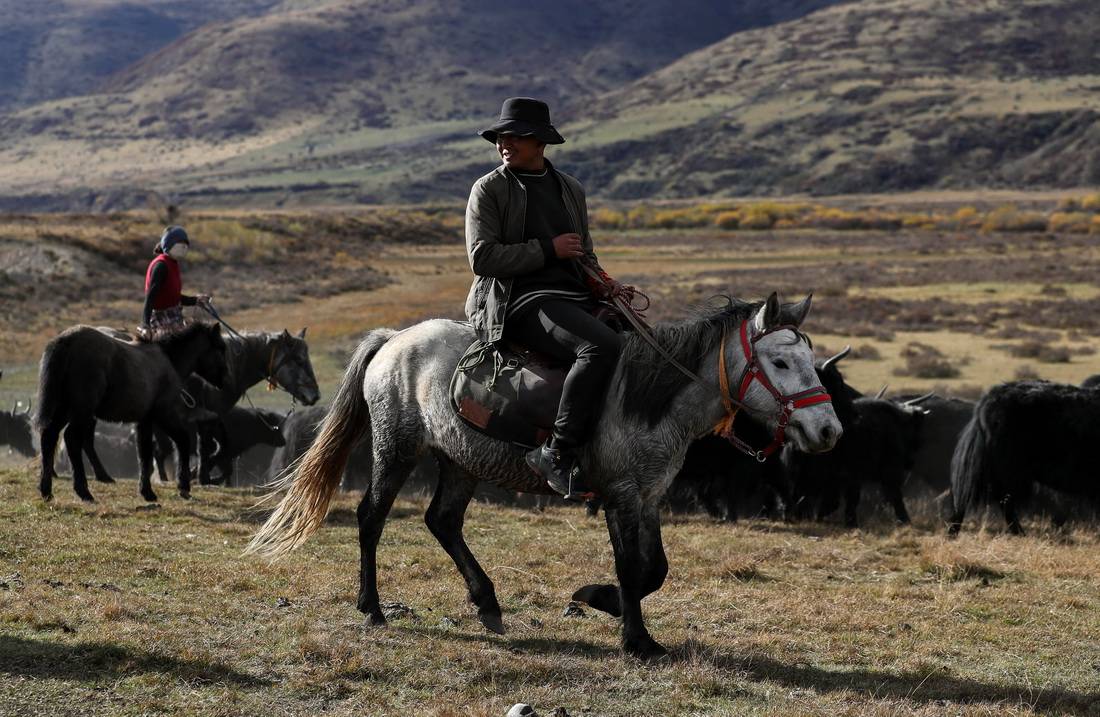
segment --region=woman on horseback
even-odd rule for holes
[[[182,328],[184,324],[182,306],[203,305],[210,301],[210,296],[201,294],[196,296],[182,295],[182,277],[179,263],[189,250],[190,242],[186,232],[181,226],[169,226],[164,231],[154,251],[155,256],[147,268],[145,284],[145,298],[141,324],[138,328],[139,337],[147,340]]]

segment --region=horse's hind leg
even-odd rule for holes
[[[94,498],[88,488],[87,478],[83,461],[83,443],[88,430],[88,421],[78,422],[71,422],[64,431],[65,444],[72,464],[73,482],[74,491],[84,502],[94,502]]]
[[[104,483],[114,483],[115,481],[109,474],[103,465],[96,451],[94,442],[96,422],[92,421],[88,428],[88,431],[84,439],[84,450],[91,464],[96,481]]]
[[[486,628],[498,634],[505,633],[500,608],[492,581],[481,567],[465,542],[463,535],[464,515],[475,489],[477,482],[445,456],[437,452],[436,456],[439,463],[439,479],[433,499],[425,515],[425,521],[429,529],[452,559],[467,583],[470,601],[477,607],[479,619]]]
[[[57,445],[63,426],[51,421],[41,429],[39,443],[41,452],[40,493],[45,501],[52,500],[52,482],[56,474],[54,465],[55,461]]]
[[[386,518],[401,487],[415,466],[415,457],[403,457],[392,446],[376,446],[374,451],[371,481],[357,510],[360,552],[360,589],[356,607],[366,615],[370,624],[383,625],[386,621],[380,607],[377,586],[377,546],[382,533]]]

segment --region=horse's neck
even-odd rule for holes
[[[267,334],[245,335],[242,339],[233,338],[237,346],[230,346],[227,351],[228,379],[225,390],[234,394],[233,403],[249,388],[267,376],[267,367],[270,360],[270,338]]]

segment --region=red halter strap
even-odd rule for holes
[[[795,410],[831,401],[831,397],[821,385],[794,394],[784,395],[775,386],[768,376],[755,351],[756,342],[769,334],[788,329],[798,334],[797,328],[789,325],[783,325],[766,330],[749,338],[749,320],[744,320],[740,328],[740,342],[746,361],[745,367],[740,377],[737,399],[733,400],[730,394],[725,355],[725,334],[720,347],[718,372],[722,399],[727,415],[716,427],[714,432],[726,438],[737,448],[763,462],[784,444],[786,429]],[[763,449],[757,451],[734,434],[733,423],[737,410],[743,403],[744,398],[754,381],[758,382],[775,398],[777,405],[777,428],[771,443]]]

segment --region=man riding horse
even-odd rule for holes
[[[634,291],[609,277],[599,266],[593,250],[584,191],[578,180],[556,169],[543,154],[547,145],[565,143],[550,121],[549,107],[539,100],[519,97],[504,101],[499,120],[479,134],[495,144],[503,164],[478,180],[471,190],[465,221],[467,253],[475,277],[466,304],[466,314],[481,340],[492,343],[507,339],[569,366],[551,438],[527,454],[527,465],[567,499],[582,499],[588,492],[575,473],[577,450],[586,440],[602,395],[619,357],[620,339],[616,332],[592,315],[600,300]],[[579,265],[583,260],[603,279],[599,283],[586,278]]]

